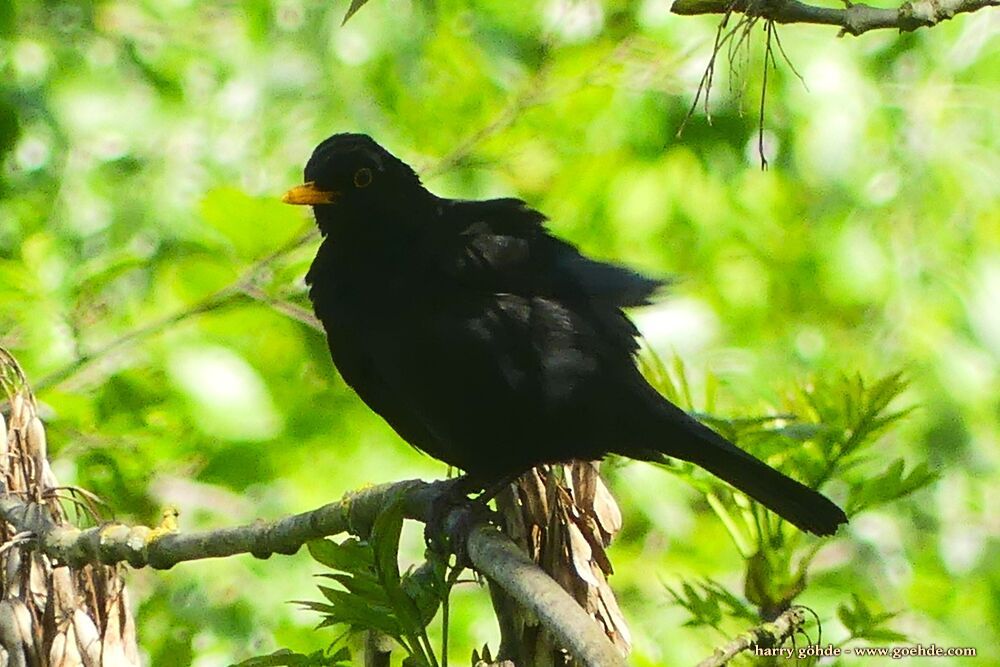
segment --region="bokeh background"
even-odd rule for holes
[[[731,65],[720,62],[707,118],[701,105],[677,138],[710,54],[716,20],[671,16],[667,0],[436,1],[373,0],[343,27],[346,1],[249,0],[222,2],[0,2],[0,342],[17,355],[39,388],[58,476],[103,496],[119,519],[155,524],[163,505],[177,505],[185,529],[218,527],[310,509],[366,483],[445,475],[445,467],[409,449],[345,387],[329,361],[323,336],[301,320],[305,272],[317,241],[288,248],[312,227],[306,211],[278,203],[316,143],[335,131],[366,131],[422,172],[431,190],[452,197],[520,196],[550,216],[552,229],[594,254],[678,279],[662,302],[634,314],[655,352],[683,360],[696,388],[708,374],[719,379],[714,410],[722,416],[760,414],[815,378],[906,371],[913,411],[873,452],[928,463],[942,474],[938,484],[887,510],[861,516],[820,554],[820,577],[805,598],[837,639],[836,605],[856,592],[899,614],[892,626],[919,642],[977,647],[985,658],[1000,659],[1000,136],[1000,12],[982,11],[915,34],[876,33],[838,40],[830,27],[783,26],[781,42],[802,80],[782,61],[770,74],[763,139],[771,168],[762,172],[756,148],[762,71],[760,28]],[[317,564],[303,554],[260,561],[247,557],[130,574],[143,648],[153,665],[221,665],[279,648],[315,650],[336,635],[288,600],[314,599]],[[606,473],[625,513],[626,530],[611,552],[618,572],[612,579],[635,635],[635,665],[689,664],[709,653],[722,636],[681,626],[687,618],[664,589],[682,577],[711,576],[739,589],[741,560],[714,517],[685,485],[644,463],[612,462]],[[485,592],[469,584],[455,592],[453,660],[497,637]],[[407,554],[419,555],[419,529],[407,534]]]

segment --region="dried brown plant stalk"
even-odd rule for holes
[[[0,665],[15,667],[122,667],[139,665],[134,622],[129,608],[126,590],[118,566],[89,565],[79,568],[60,566],[35,548],[36,537],[30,533],[21,533],[5,522],[0,522],[0,577],[3,593],[0,603]],[[33,511],[45,512],[55,524],[69,524],[68,517],[60,499],[68,493],[68,500],[93,513],[92,496],[60,486],[48,463],[45,429],[39,417],[36,403],[23,373],[14,358],[0,347],[0,385],[6,398],[5,410],[0,414],[0,493],[30,502]]]
[[[497,504],[504,521],[506,534],[567,591],[602,628],[607,636],[624,656],[631,648],[630,632],[607,579],[614,570],[605,549],[623,525],[620,510],[600,476],[597,462],[577,461],[566,465],[541,466],[527,473],[498,497]],[[501,626],[502,642],[499,655],[518,664],[545,665],[576,665],[538,622],[520,609],[499,589],[492,587],[491,593]]]

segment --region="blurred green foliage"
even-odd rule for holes
[[[928,491],[858,516],[845,533],[816,554],[805,600],[831,633],[864,632],[880,614],[897,613],[890,626],[917,642],[977,646],[981,656],[1000,658],[1000,525],[996,517],[1000,436],[1000,46],[989,10],[909,35],[878,33],[838,41],[826,27],[784,26],[781,40],[806,85],[784,65],[771,74],[765,133],[772,168],[762,173],[756,153],[761,38],[716,80],[709,126],[701,110],[676,139],[709,55],[714,20],[671,17],[666,0],[503,2],[495,0],[373,1],[342,27],[347,2],[290,0],[229,2],[42,2],[0,3],[0,344],[12,348],[40,389],[59,477],[101,494],[122,519],[154,523],[165,503],[180,507],[182,529],[218,527],[310,508],[366,483],[445,474],[444,467],[410,450],[344,386],[329,362],[322,335],[299,319],[313,240],[264,261],[311,229],[304,212],[277,204],[317,142],[337,130],[365,131],[421,170],[430,189],[452,197],[520,196],[550,216],[554,230],[592,253],[680,279],[661,303],[634,314],[654,351],[684,358],[696,397],[710,384],[711,404],[697,407],[722,417],[767,415],[841,373],[878,377],[905,367],[911,386],[895,408],[917,408],[866,452],[889,485],[935,470],[942,479]],[[286,602],[314,598],[314,562],[302,555],[264,561],[233,559],[130,574],[143,647],[152,665],[222,665],[286,647],[310,655],[316,648],[315,617]],[[743,561],[715,513],[684,485],[651,465],[623,462],[606,468],[627,520],[614,549],[615,585],[635,636],[635,665],[689,664],[706,655],[719,637],[680,627],[690,617],[660,584],[707,577],[739,592]],[[451,642],[459,656],[497,637],[484,592],[460,585],[453,595]],[[422,551],[419,533],[405,526],[402,552],[415,561]],[[832,487],[836,498],[865,507],[865,488]]]

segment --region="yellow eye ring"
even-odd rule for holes
[[[371,170],[368,168],[364,167],[357,170],[354,175],[353,180],[355,187],[362,188],[369,186],[373,180],[373,176]]]

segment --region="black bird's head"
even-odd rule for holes
[[[361,225],[406,211],[429,195],[412,169],[365,134],[342,133],[331,136],[316,147],[304,170],[305,183],[290,189],[281,200],[289,204],[313,206],[318,225],[325,235],[339,226]]]

